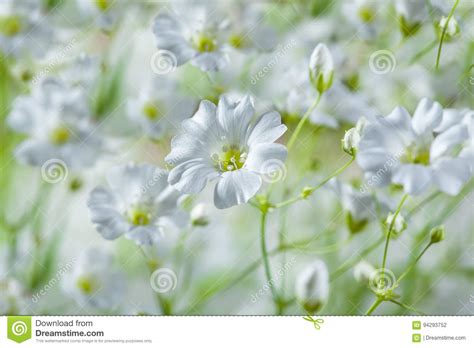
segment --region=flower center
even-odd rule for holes
[[[22,28],[21,18],[18,16],[4,16],[0,17],[0,33],[6,36],[10,37],[14,36],[20,32]]]
[[[228,41],[231,46],[238,49],[244,47],[245,43],[245,38],[241,35],[237,34],[233,34],[229,37]]]
[[[77,287],[84,293],[87,294],[91,294],[95,291],[96,285],[95,287],[95,283],[90,277],[86,276],[83,275],[78,278],[76,283]]]
[[[132,206],[126,213],[127,220],[132,224],[136,226],[144,226],[149,224],[151,220],[151,215],[149,211],[143,207],[136,206]]]
[[[415,164],[428,165],[430,162],[430,154],[429,149],[412,144],[406,148],[401,160],[402,163],[411,163]]]
[[[95,0],[95,4],[98,9],[103,12],[107,11],[110,7],[111,4],[109,0]]]
[[[154,121],[156,120],[162,115],[159,109],[155,104],[151,102],[147,102],[143,107],[143,110],[142,110],[144,114],[149,120]]]
[[[194,38],[193,43],[196,50],[200,52],[212,52],[216,50],[217,46],[216,41],[211,37],[201,33],[195,37]]]
[[[359,17],[362,21],[366,23],[370,23],[374,20],[375,14],[373,10],[369,7],[365,6],[363,6],[359,9],[358,13]]]
[[[50,135],[51,142],[55,145],[62,145],[66,143],[69,140],[71,135],[69,130],[64,126],[59,126],[52,131]]]
[[[211,157],[214,162],[217,169],[223,172],[232,171],[237,170],[242,168],[247,158],[247,153],[242,151],[238,146],[234,145],[223,145],[221,154],[215,153],[212,154]]]

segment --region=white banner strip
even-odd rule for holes
[[[0,347],[18,347],[18,342],[23,347],[68,347],[82,345],[89,347],[96,347],[126,345],[149,347],[185,347],[189,346],[222,347],[306,347],[399,347],[436,346],[455,347],[474,346],[473,317],[430,316],[420,317],[340,317],[330,316],[305,318],[301,317],[160,317],[136,317],[50,316],[36,316],[34,317],[0,317]]]

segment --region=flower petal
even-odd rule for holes
[[[232,171],[223,173],[215,188],[214,195],[214,200],[215,206],[219,209],[224,209],[240,204],[245,203],[256,194],[261,186],[262,180],[258,175],[242,169],[240,170]]]
[[[431,160],[435,159],[445,154],[450,150],[457,145],[462,143],[469,138],[469,134],[465,126],[460,124],[452,127],[435,137],[431,145],[430,152],[430,156]]]
[[[441,191],[451,195],[457,195],[461,190],[464,184],[469,180],[470,174],[470,168],[467,160],[459,158],[443,158],[433,164],[434,177],[434,181]]]
[[[434,102],[427,98],[423,98],[419,103],[417,107],[413,116],[413,128],[418,135],[422,135],[432,131],[441,123],[442,119],[443,111],[441,106],[438,102]]]
[[[433,173],[431,168],[426,166],[415,164],[401,164],[394,173],[392,177],[392,181],[399,184],[403,185],[405,192],[406,192],[412,195],[417,195],[422,193],[431,185],[433,177]]]
[[[281,117],[279,113],[274,111],[263,114],[258,120],[250,132],[248,140],[248,144],[251,145],[259,143],[272,143],[282,136],[286,132],[287,126],[281,123]]]
[[[250,149],[248,157],[245,163],[245,168],[257,173],[266,174],[265,170],[270,168],[266,165],[270,161],[280,161],[282,166],[287,156],[287,150],[285,146],[280,144],[272,143],[261,143],[254,146]]]

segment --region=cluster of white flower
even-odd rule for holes
[[[210,278],[208,262],[226,266],[234,253],[254,253],[251,246],[242,247],[259,213],[260,233],[250,239],[260,240],[262,269],[269,285],[269,301],[278,313],[306,313],[339,311],[331,293],[339,291],[333,282],[349,270],[377,296],[369,314],[383,302],[397,300],[396,290],[419,258],[392,282],[387,282],[390,242],[412,226],[418,212],[434,199],[457,203],[471,191],[474,172],[474,112],[472,108],[472,86],[462,85],[472,68],[463,30],[469,36],[467,20],[472,20],[472,4],[448,6],[440,1],[396,0],[393,6],[371,0],[286,2],[218,1],[135,2],[120,0],[35,1],[7,0],[0,2],[0,108],[8,126],[2,145],[21,164],[40,168],[44,175],[48,162],[57,161],[72,172],[67,188],[43,177],[42,183],[27,185],[31,206],[19,212],[0,214],[0,229],[6,231],[8,265],[14,265],[20,254],[35,254],[31,274],[21,287],[36,291],[54,271],[51,255],[81,255],[63,280],[63,290],[80,305],[98,309],[98,313],[157,312],[144,303],[123,303],[127,291],[125,273],[139,275],[143,267],[131,259],[139,248],[154,282],[155,273],[163,264],[174,282],[167,290],[151,286],[162,314],[200,310],[207,297],[199,293],[196,277]],[[273,254],[308,251],[340,254],[338,258],[296,259],[303,265],[301,273],[286,268],[280,285],[272,279]],[[14,295],[21,276],[9,277],[0,273],[0,313],[16,312],[24,297]],[[424,226],[416,240],[427,237],[428,247],[445,239],[444,226],[452,209],[436,218],[420,220]],[[189,284],[192,307],[163,292],[187,290]],[[273,221],[280,220],[278,244],[275,250],[267,250],[267,238],[276,231]],[[1,179],[11,192],[18,183],[8,171]],[[69,223],[63,239],[53,232],[64,217]],[[378,247],[384,252],[382,262],[364,260]],[[54,198],[66,195],[61,186],[77,194],[70,204]],[[117,265],[103,249],[117,244]],[[315,231],[337,243],[326,245],[314,235]],[[21,169],[7,161],[1,166],[15,173]],[[17,204],[5,192],[5,207]],[[269,312],[256,306],[250,313]],[[133,269],[130,273],[119,270],[118,265]],[[379,235],[375,245],[367,236]],[[239,245],[235,250],[222,252],[231,245]],[[296,237],[310,233],[310,237],[299,241]],[[334,210],[346,219],[331,217]],[[84,209],[91,220],[84,222]]]

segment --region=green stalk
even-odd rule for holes
[[[291,136],[287,144],[288,151],[292,148],[296,140],[304,125],[314,109],[316,108],[319,103],[321,99],[322,93],[318,93],[317,97],[313,103],[308,109],[303,116],[299,122],[295,130]]]
[[[388,229],[386,240],[383,257],[382,266],[382,277],[384,276],[384,272],[385,268],[389,244],[392,231],[396,220],[399,214],[404,203],[408,197],[408,194],[405,194],[402,198],[395,212],[392,220],[389,226],[389,231]]]
[[[329,181],[340,174],[346,169],[350,166],[355,159],[355,157],[351,157],[350,161],[349,161],[330,175],[330,176],[326,177],[323,181],[316,186],[314,187],[310,187],[305,189],[306,193],[304,195],[302,194],[287,200],[279,203],[274,206],[275,209],[281,208],[292,204],[296,202],[306,198],[314,192],[323,186]]]
[[[444,40],[449,23],[451,19],[454,14],[454,12],[459,3],[459,0],[456,0],[449,14],[445,24],[443,28],[441,36],[439,45],[438,50],[435,67],[437,71],[438,70],[441,53]]]
[[[271,291],[274,304],[275,304],[277,314],[280,314],[282,309],[280,303],[279,297],[273,282],[271,271],[269,263],[268,254],[266,246],[266,220],[267,212],[262,209],[261,216],[260,242],[263,263],[265,272],[266,279]]]

